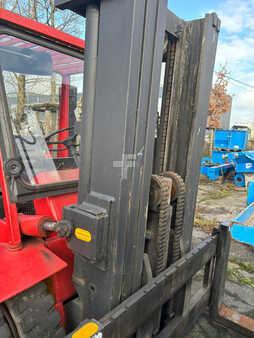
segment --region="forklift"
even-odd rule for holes
[[[24,21],[24,27],[18,27],[19,17],[14,18],[13,22],[2,19],[3,40],[0,46],[1,74],[0,78],[1,112],[0,117],[1,157],[0,170],[3,205],[0,231],[0,290],[1,294],[0,337],[26,338],[31,337],[115,338],[134,337],[184,337],[205,310],[210,309],[211,319],[222,325],[231,326],[244,336],[253,336],[254,321],[227,308],[223,303],[223,294],[230,243],[229,227],[224,223],[198,246],[192,249],[191,240],[201,157],[220,22],[215,13],[207,14],[205,18],[188,22],[180,19],[167,9],[167,0],[55,0],[56,8],[71,10],[86,18],[85,47],[81,42],[39,26],[35,29],[32,21]],[[22,97],[12,98],[12,78],[16,79],[20,74],[25,76],[25,89],[30,89],[21,113]],[[203,268],[204,274],[198,292],[191,294],[192,279]],[[164,71],[164,80],[161,111],[157,107],[162,67]],[[78,84],[77,75],[84,72],[84,87]],[[53,88],[59,87],[58,102]],[[11,44],[10,37],[18,40]],[[76,113],[82,106],[82,114]]]

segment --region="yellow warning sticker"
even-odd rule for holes
[[[92,236],[90,232],[86,230],[80,228],[76,228],[75,231],[75,235],[77,239],[78,237],[78,239],[86,242],[90,242],[92,240]]]
[[[85,324],[84,326],[73,334],[72,333],[72,338],[89,338],[95,334],[99,329],[99,327],[96,323],[92,322]]]

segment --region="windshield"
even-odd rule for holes
[[[79,143],[78,128],[77,126],[81,116],[83,81],[83,61],[77,58],[7,35],[1,34],[0,39],[0,62],[2,69],[10,116],[17,152],[23,164],[22,178],[29,184],[38,185],[78,179]]]

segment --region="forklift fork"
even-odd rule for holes
[[[202,287],[191,300],[189,307],[169,321],[162,331],[152,337],[161,338],[182,337],[190,331],[200,316],[209,306],[210,316],[211,320],[224,327],[230,328],[246,337],[253,337],[254,333],[254,320],[228,308],[223,302],[223,298],[224,292],[231,238],[228,224],[221,224],[219,228],[215,228],[212,235],[201,243],[187,254],[157,276],[135,293],[104,316],[99,321],[93,320],[86,320],[73,332],[67,338],[78,337],[78,333],[85,333],[92,323],[95,323],[96,331],[92,337],[117,338],[128,337],[137,331],[147,320],[150,316],[164,304],[171,299],[205,266],[205,271],[202,282]]]

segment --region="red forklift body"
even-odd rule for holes
[[[6,277],[0,279],[0,302],[3,302],[30,287],[36,284],[63,269],[67,266],[66,262],[50,251],[44,244],[42,240],[34,239],[33,240],[26,242],[22,250],[16,251],[9,251],[7,244],[1,243],[0,246],[1,263],[0,270],[0,275]]]
[[[32,199],[34,215],[19,213],[16,203],[12,202],[9,194],[4,167],[4,161],[0,151],[0,179],[2,196],[5,217],[0,219],[0,252],[1,260],[0,275],[5,277],[0,278],[0,303],[27,289],[43,280],[47,279],[47,284],[56,301],[56,306],[64,322],[63,302],[72,296],[75,292],[72,282],[73,260],[73,255],[66,245],[66,239],[58,237],[55,232],[46,238],[36,230],[39,226],[39,222],[46,218],[52,221],[61,221],[63,207],[77,202],[77,192],[65,193],[55,196],[44,194],[43,198]],[[83,71],[83,59],[84,41],[80,39],[29,19],[0,8],[0,25],[20,32],[52,44],[51,49],[46,49],[52,58],[53,70],[64,79],[61,88],[61,96],[59,104],[59,117],[58,126],[60,130],[69,128],[70,75]],[[31,41],[22,41],[16,35],[10,37],[6,34],[1,36],[1,46],[6,47],[23,44],[21,48],[29,48],[44,51],[45,47],[39,43],[35,47]],[[50,184],[56,181],[54,172],[45,172],[37,173],[34,179],[38,185]],[[59,183],[69,180],[78,181],[78,169],[65,169],[57,177]],[[68,54],[68,50],[80,55],[80,63]],[[68,129],[58,136],[58,141],[64,140],[69,134]],[[54,50],[54,45],[67,49],[66,54]],[[68,150],[63,150],[58,153],[57,157],[68,157]],[[38,238],[27,238],[24,234],[33,235]],[[59,149],[65,148],[59,145]],[[37,221],[38,227],[34,226]]]

